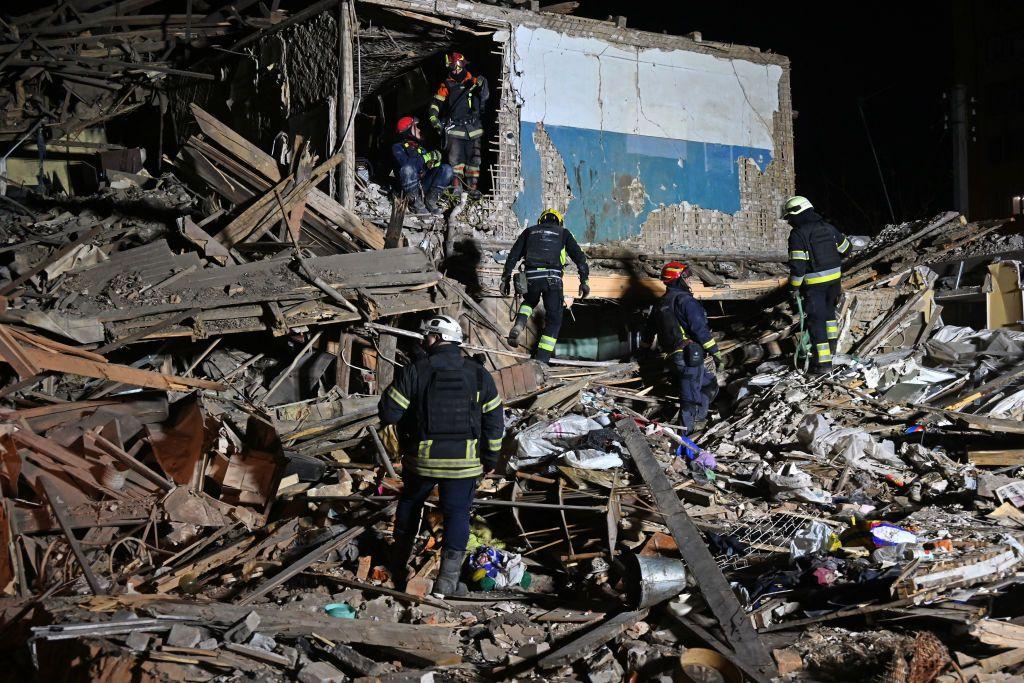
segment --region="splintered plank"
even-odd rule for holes
[[[90,589],[94,595],[101,595],[105,594],[92,571],[91,567],[81,548],[79,543],[72,530],[65,511],[66,505],[52,481],[47,475],[41,475],[38,480],[52,509],[53,514],[59,525],[72,551],[82,570]]]
[[[41,369],[107,380],[132,385],[172,391],[187,392],[197,388],[221,391],[227,388],[223,383],[207,380],[176,376],[138,369],[127,366],[109,363],[101,363],[88,359],[66,355],[60,355],[30,348],[22,347],[27,358]]]
[[[267,180],[258,187],[256,191],[267,191],[283,180],[275,159],[193,103],[192,110],[203,133],[238,159],[244,165],[263,176]],[[308,207],[321,218],[337,226],[350,235],[373,249],[384,249],[385,237],[379,229],[316,188],[312,186],[306,195]]]
[[[40,368],[26,355],[24,350],[6,326],[0,326],[0,357],[12,367],[21,380],[25,380],[40,373]]]
[[[538,666],[542,669],[550,669],[568,665],[584,656],[591,654],[608,641],[620,635],[627,629],[638,621],[646,617],[648,609],[619,613],[618,614],[552,652],[538,659]]]
[[[616,422],[616,429],[623,438],[637,468],[648,487],[658,508],[664,516],[663,524],[667,527],[678,544],[680,553],[688,568],[694,575],[697,585],[737,654],[746,663],[748,668],[758,672],[766,680],[778,675],[775,664],[768,650],[760,640],[750,620],[702,539],[699,531],[686,512],[674,488],[655,457],[646,439],[631,417]]]

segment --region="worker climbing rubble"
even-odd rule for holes
[[[417,117],[411,116],[404,116],[397,122],[396,131],[400,139],[391,146],[402,191],[408,199],[410,207],[415,214],[442,214],[439,202],[442,192],[452,184],[454,174],[451,164],[443,163],[440,151],[429,151],[424,147]]]
[[[570,258],[577,267],[580,281],[579,294],[585,298],[591,291],[588,283],[589,269],[586,257],[571,232],[565,228],[562,213],[549,207],[540,216],[537,224],[529,227],[519,235],[505,262],[499,290],[504,297],[510,295],[512,271],[521,259],[525,262],[525,287],[517,287],[517,291],[524,296],[508,338],[509,345],[518,346],[518,340],[537,304],[543,299],[545,310],[545,326],[537,346],[536,359],[547,364],[553,356],[563,316],[563,274],[565,266]]]
[[[661,272],[661,279],[666,287],[665,293],[653,308],[641,337],[641,349],[650,349],[656,337],[660,348],[666,355],[672,377],[678,388],[680,400],[680,419],[688,435],[702,429],[706,421],[710,404],[719,392],[715,375],[707,370],[704,361],[710,353],[718,364],[722,363],[722,355],[713,336],[703,307],[694,297],[687,282],[690,270],[686,264],[676,261],[666,263]]]
[[[478,184],[481,162],[481,145],[484,132],[481,117],[490,95],[487,80],[484,76],[473,76],[466,68],[468,59],[460,52],[453,52],[445,56],[448,75],[438,88],[429,109],[429,122],[442,134],[449,164],[453,168],[459,189],[475,198],[479,197]]]
[[[814,209],[810,201],[801,196],[793,196],[784,204],[783,215],[792,227],[789,237],[789,293],[795,303],[801,296],[814,353],[810,367],[811,373],[823,373],[831,369],[839,334],[836,308],[841,292],[842,258],[850,249],[850,242],[840,231],[821,217]]]
[[[414,547],[422,508],[432,489],[438,487],[444,522],[442,559],[433,592],[438,597],[463,593],[466,589],[458,580],[466,551],[470,528],[470,513],[478,478],[497,467],[504,428],[502,402],[491,375],[474,359],[465,357],[460,350],[463,334],[458,322],[447,315],[436,315],[425,321],[422,327],[426,357],[406,367],[381,397],[379,412],[382,424],[397,424],[403,454],[403,488],[396,515],[391,566],[396,585],[404,586],[408,562]]]

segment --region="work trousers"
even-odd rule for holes
[[[841,293],[841,283],[839,279],[826,283],[806,285],[802,289],[807,327],[815,353],[816,364],[820,367],[831,367],[839,332],[836,309]]]
[[[543,300],[545,315],[545,325],[537,347],[536,359],[546,364],[553,355],[564,313],[563,281],[560,274],[542,275],[528,272],[528,285],[515,322],[515,326],[524,327],[539,302]]]
[[[688,434],[693,432],[695,422],[703,420],[707,418],[710,405],[718,393],[717,381],[714,374],[708,371],[702,362],[695,367],[686,366],[683,351],[669,355],[670,371],[677,386],[680,398],[680,419]]]
[[[429,195],[432,190],[445,188],[452,184],[454,173],[453,168],[448,164],[440,164],[436,167],[426,171],[421,179],[416,165],[410,163],[399,166],[399,177],[403,191],[407,194],[412,194],[421,186],[424,195]]]
[[[440,507],[443,515],[443,549],[464,552],[467,547],[470,529],[470,512],[476,488],[477,478],[449,479],[426,477],[411,473],[403,474],[403,488],[397,508],[394,533],[396,539],[409,537],[416,532],[424,503],[434,488],[438,486]]]
[[[460,137],[450,133],[448,137],[447,146],[448,162],[451,166],[458,181],[465,189],[471,191],[477,188],[480,173],[481,159],[481,148],[482,134],[475,137]]]

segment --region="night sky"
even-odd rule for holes
[[[793,3],[767,2],[619,2],[607,0],[584,0],[576,15],[603,19],[610,15],[626,14],[629,27],[683,35],[697,29],[706,40],[744,44],[785,55],[791,59],[793,103],[798,115],[794,125],[797,189],[849,233],[871,233],[892,220],[858,105],[862,103],[897,221],[916,219],[952,207],[951,133],[945,129],[946,99],[952,80],[952,3],[947,0],[932,2]]]

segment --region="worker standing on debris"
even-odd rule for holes
[[[445,56],[449,74],[437,89],[429,109],[429,122],[442,134],[448,155],[448,162],[452,167],[461,190],[476,198],[481,194],[477,191],[481,162],[481,144],[484,131],[481,117],[490,95],[487,81],[484,76],[474,76],[466,69],[467,59],[460,52],[453,52]]]
[[[436,485],[443,517],[443,539],[441,564],[433,592],[438,597],[465,593],[465,586],[458,581],[469,538],[470,513],[478,478],[495,468],[498,462],[504,429],[502,402],[492,377],[477,360],[465,357],[459,349],[463,336],[458,321],[446,315],[435,315],[423,323],[422,329],[427,356],[403,369],[392,385],[384,392],[379,404],[379,416],[383,424],[397,424],[403,453],[403,488],[396,515],[391,565],[396,587],[404,584],[424,502]]]
[[[406,116],[399,119],[396,130],[400,139],[392,147],[402,191],[409,199],[409,205],[415,214],[438,214],[442,213],[438,203],[444,189],[451,185],[454,173],[451,165],[441,162],[441,153],[437,151],[428,151],[423,146],[417,117]]]
[[[839,332],[836,309],[841,292],[841,265],[843,257],[850,249],[850,242],[840,231],[821,217],[806,198],[794,195],[785,203],[783,215],[792,227],[789,237],[789,290],[791,298],[795,301],[802,296],[809,334],[815,351],[809,371],[821,374],[831,369]]]
[[[641,349],[650,349],[656,335],[659,347],[667,356],[671,373],[678,387],[680,399],[680,419],[687,434],[692,434],[703,426],[711,403],[718,392],[717,379],[703,364],[707,354],[712,354],[718,364],[722,362],[722,355],[712,334],[704,308],[693,295],[687,282],[691,270],[686,264],[676,261],[666,263],[661,272],[661,279],[666,287],[665,293],[653,309],[641,337]]]
[[[569,258],[577,265],[580,282],[579,294],[582,298],[588,296],[590,291],[588,281],[589,269],[586,257],[571,232],[564,228],[562,214],[553,208],[547,208],[541,215],[537,224],[523,231],[514,244],[505,262],[499,290],[504,297],[510,295],[512,272],[520,258],[525,261],[526,289],[522,294],[523,300],[508,338],[509,345],[517,346],[519,337],[538,302],[543,299],[545,310],[545,327],[537,346],[536,359],[547,364],[553,355],[563,316],[563,270]]]

